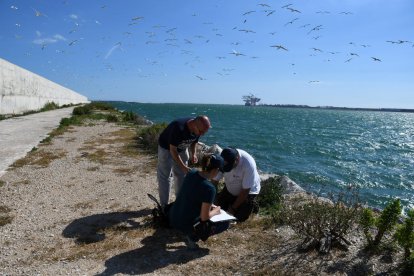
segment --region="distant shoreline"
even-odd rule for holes
[[[310,106],[306,105],[286,104],[258,104],[254,106],[246,106],[247,107],[267,107],[290,108],[297,108],[320,109],[334,110],[357,111],[368,111],[389,112],[397,112],[414,113],[414,109],[400,108],[370,108],[346,107],[324,106]],[[92,102],[108,102],[106,103],[117,102],[133,103],[144,104],[177,104],[190,105],[194,104],[201,105],[223,105],[242,106],[246,105],[240,104],[228,104],[206,103],[175,103],[171,102],[161,103],[136,102],[117,100],[92,100]]]
[[[282,104],[259,104],[261,105],[256,105],[256,107],[272,107],[293,108],[299,108],[320,109],[337,110],[358,111],[370,111],[391,112],[399,112],[410,113],[414,113],[414,109],[394,108],[359,108],[345,107],[323,106],[316,106],[316,107],[305,105]]]

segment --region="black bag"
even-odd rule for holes
[[[156,227],[170,228],[168,213],[169,210],[173,204],[174,203],[171,203],[167,205],[163,208],[162,207],[158,201],[153,195],[149,194],[147,194],[149,198],[155,202],[157,206],[152,210],[153,222]]]

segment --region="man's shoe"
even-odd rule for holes
[[[198,249],[199,247],[199,245],[188,236],[187,235],[185,239],[185,243],[187,247],[187,248],[192,249]]]

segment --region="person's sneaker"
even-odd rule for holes
[[[187,248],[192,249],[198,249],[199,247],[199,245],[188,236],[187,235],[185,239],[185,243],[187,247]]]

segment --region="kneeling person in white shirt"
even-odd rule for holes
[[[241,222],[246,220],[257,206],[255,199],[259,193],[261,187],[259,174],[258,174],[255,161],[252,156],[243,150],[232,148],[226,148],[220,153],[224,160],[224,166],[222,172],[217,175],[213,180],[218,181],[224,177],[225,186],[221,192],[217,196],[215,204],[221,206],[221,208],[233,215]]]

